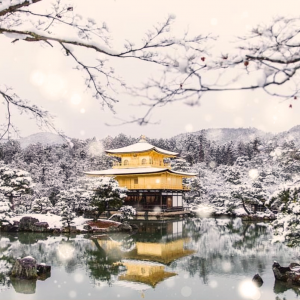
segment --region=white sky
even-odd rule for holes
[[[13,87],[16,93],[44,107],[57,116],[55,124],[69,136],[80,138],[94,137],[103,138],[108,135],[114,136],[122,132],[136,137],[142,134],[152,138],[170,137],[186,131],[195,131],[206,128],[235,127],[256,127],[266,131],[277,132],[286,130],[299,124],[299,104],[294,102],[292,110],[288,108],[289,102],[280,103],[279,99],[271,97],[260,91],[211,93],[203,96],[200,106],[190,107],[181,103],[172,104],[154,111],[152,121],[161,120],[159,125],[140,126],[132,124],[108,128],[105,123],[117,123],[114,117],[125,118],[132,115],[141,116],[144,110],[138,104],[138,100],[124,93],[119,93],[120,102],[114,107],[117,113],[115,117],[108,109],[103,110],[91,94],[85,91],[82,74],[72,69],[74,65],[72,60],[62,55],[59,47],[51,48],[38,44],[20,41],[12,44],[10,39],[0,35],[0,82]],[[242,35],[253,26],[259,23],[267,22],[277,15],[294,16],[299,9],[299,0],[280,1],[254,0],[250,2],[234,0],[188,0],[184,1],[170,0],[154,0],[150,1],[134,0],[89,0],[81,1],[77,0],[75,7],[76,12],[84,16],[93,18],[100,23],[106,21],[113,38],[113,46],[120,49],[125,39],[133,41],[137,44],[147,30],[157,22],[161,22],[170,14],[176,14],[173,34],[178,36],[188,28],[191,34],[210,33],[220,36],[215,50],[226,54],[235,36]],[[155,76],[158,71],[158,66],[126,60],[120,61],[115,66],[116,70],[128,84],[137,84],[146,80],[149,75]],[[28,120],[25,116],[13,115],[23,137],[39,131],[34,122]],[[87,59],[95,55],[95,51],[85,51],[81,53]]]

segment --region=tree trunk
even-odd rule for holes
[[[244,209],[248,215],[252,215],[251,214],[246,207],[246,206],[242,197],[240,199],[242,200],[242,204]]]
[[[13,195],[10,195],[9,197],[9,201],[11,204],[11,210],[14,211],[14,207],[15,209],[14,204],[14,199]]]

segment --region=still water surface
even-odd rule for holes
[[[269,227],[261,223],[243,223],[238,219],[194,219],[179,221],[138,221],[139,231],[134,235],[112,234],[108,240],[92,239],[90,235],[64,236],[30,233],[0,234],[0,299],[171,299],[265,299],[288,300],[297,298],[298,290],[289,288],[282,284],[275,282],[271,267],[274,260],[285,266],[292,262],[300,262],[299,248],[289,248],[282,244],[271,244],[272,235]],[[36,282],[12,281],[6,275],[16,258],[32,255],[39,262],[52,265],[51,277]],[[260,274],[264,281],[263,287],[254,290],[249,282],[256,273]]]

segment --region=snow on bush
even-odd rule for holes
[[[136,214],[136,209],[131,206],[122,206],[120,209],[120,210],[122,213],[123,218],[126,219],[133,219],[133,215],[134,217]]]

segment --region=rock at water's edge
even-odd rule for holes
[[[278,262],[274,262],[272,268],[274,275],[277,280],[286,282],[293,285],[300,285],[300,265],[297,263],[292,263],[288,266],[290,267],[281,267]]]
[[[33,230],[34,226],[35,223],[39,223],[39,220],[35,218],[31,217],[24,217],[20,219],[19,227],[19,231],[35,231]]]
[[[252,280],[252,282],[256,284],[257,287],[261,287],[263,284],[263,280],[259,274],[255,274]]]

